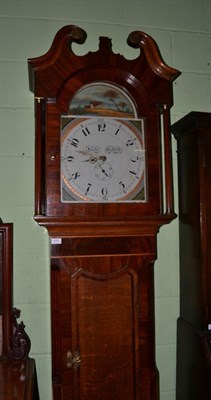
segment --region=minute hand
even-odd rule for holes
[[[85,156],[89,156],[90,157],[86,160],[84,160],[82,161],[93,163],[97,162],[98,160],[105,161],[106,161],[107,157],[103,155],[98,156],[97,154],[93,154],[86,151],[77,151],[81,154]]]

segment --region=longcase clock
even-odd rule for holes
[[[211,222],[211,114],[204,112],[191,112],[172,126],[172,132],[177,140],[178,154],[179,209],[180,257],[180,316],[178,320],[177,341],[177,400],[199,400],[203,398],[210,398],[211,394],[211,279],[210,263],[211,259],[211,238],[210,234]]]
[[[138,31],[132,32],[128,38],[128,46],[140,49],[140,55],[133,60],[128,60],[121,55],[113,53],[110,39],[101,36],[98,50],[79,57],[73,52],[72,43],[84,44],[87,35],[81,28],[74,26],[64,26],[57,34],[49,51],[43,56],[29,60],[30,88],[35,97],[36,143],[35,218],[38,224],[47,228],[51,241],[51,284],[52,336],[52,380],[54,400],[77,400],[81,399],[104,400],[155,400],[159,398],[158,379],[155,356],[154,298],[153,265],[156,258],[156,236],[160,227],[175,218],[173,204],[172,181],[170,119],[170,109],[172,105],[172,82],[180,73],[165,64],[153,39],[145,33]]]

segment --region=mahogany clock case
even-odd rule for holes
[[[165,64],[154,40],[142,31],[132,32],[128,38],[128,46],[140,49],[140,56],[130,61],[121,55],[113,53],[110,39],[101,36],[98,50],[79,57],[72,50],[72,43],[84,44],[86,33],[80,28],[70,25],[64,27],[57,33],[49,51],[41,57],[29,60],[30,87],[35,97],[35,135],[36,139],[35,158],[35,220],[47,229],[51,240],[51,304],[52,326],[52,380],[54,400],[100,400],[159,400],[159,381],[155,358],[154,289],[153,264],[157,256],[156,235],[161,225],[168,223],[175,217],[173,199],[170,121],[170,109],[173,103],[172,82],[180,73]],[[145,196],[137,201],[126,199],[122,201],[79,201],[61,201],[61,120],[70,117],[69,112],[73,113],[76,102],[77,111],[82,110],[82,118],[95,111],[104,123],[105,110],[102,106],[104,95],[100,99],[101,108],[99,116],[99,99],[90,102],[90,91],[97,86],[109,89],[109,97],[114,101],[114,93],[125,94],[119,110],[111,106],[111,100],[106,110],[115,121],[121,113],[129,121],[132,114],[143,123],[145,154]],[[89,134],[85,127],[79,136],[70,136],[73,148],[80,151],[78,159],[85,154],[99,181],[103,171],[103,179],[110,179],[114,166],[105,153],[91,153],[77,144],[82,140],[87,140]],[[74,170],[73,158],[78,156],[71,148],[70,159],[72,167],[67,166],[71,179],[77,179],[82,170]],[[80,104],[78,100],[88,87],[88,103]],[[113,137],[107,148],[120,149]],[[133,145],[131,136],[124,140],[124,146]],[[70,191],[76,190],[76,186],[70,183]],[[124,112],[128,100],[127,118]],[[100,124],[99,135],[104,134]],[[138,161],[130,155],[128,160]],[[137,150],[142,150],[140,141]],[[85,188],[78,189],[80,195]],[[95,143],[91,142],[92,150]],[[138,177],[141,182],[141,172]]]

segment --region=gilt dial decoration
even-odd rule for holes
[[[99,117],[83,117],[63,116],[61,119],[62,123],[61,136],[61,202],[84,201],[106,202],[121,201],[130,201],[134,200],[139,201],[146,202],[146,179],[145,156],[144,131],[144,119],[138,119],[130,120],[121,118]]]

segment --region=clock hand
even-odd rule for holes
[[[88,151],[81,150],[77,150],[77,152],[85,156],[91,156],[92,154]]]
[[[81,151],[79,150],[78,152],[83,155],[89,156],[90,157],[86,160],[83,160],[83,162],[90,162],[92,164],[99,160],[104,161],[106,161],[107,157],[102,155],[103,156],[99,156],[95,154],[90,154],[90,153],[85,151]]]
[[[109,176],[106,171],[102,166],[101,163],[99,166],[103,174],[108,177]]]
[[[90,156],[88,159],[84,160],[81,161],[84,162],[90,162],[92,164],[96,163],[97,160],[98,162],[98,158],[94,156]]]

